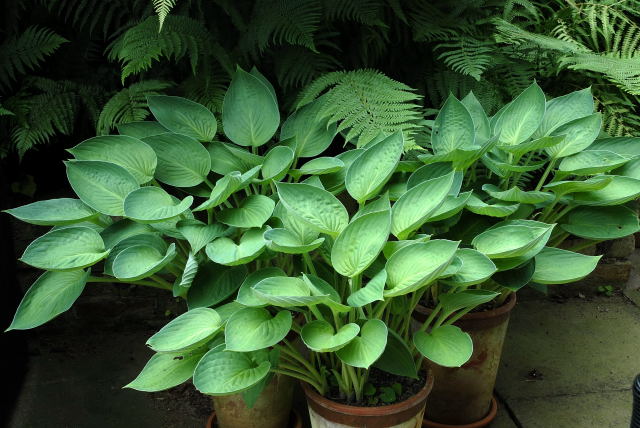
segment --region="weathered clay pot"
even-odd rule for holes
[[[454,323],[470,335],[473,341],[474,349],[470,360],[460,368],[448,368],[430,364],[436,381],[427,406],[428,421],[425,421],[425,426],[466,425],[481,427],[488,425],[495,416],[493,393],[510,314],[516,302],[516,297],[514,292],[501,307],[490,311],[468,313]],[[424,321],[432,310],[419,305],[412,316],[419,321]],[[431,421],[439,423],[441,425],[428,425]]]
[[[288,425],[285,425],[285,427],[290,428],[302,428],[302,419],[299,413],[293,408],[290,414]],[[217,427],[217,416],[214,410],[210,416],[207,421],[206,428],[212,428]]]
[[[433,373],[429,369],[425,385],[418,393],[404,401],[390,405],[374,407],[365,407],[353,406],[337,403],[326,398],[317,393],[313,388],[306,384],[302,384],[307,400],[312,428],[420,428],[422,423],[427,398],[433,386],[434,380]]]
[[[219,428],[280,428],[287,427],[291,410],[294,382],[292,378],[281,375],[274,375],[272,380],[264,389],[252,408],[248,408],[245,404],[241,394],[213,397],[214,410]]]

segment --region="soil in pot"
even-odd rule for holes
[[[482,420],[484,424],[475,426],[485,426],[492,421],[485,418],[491,412],[494,387],[510,313],[516,302],[515,294],[511,294],[507,301],[497,308],[485,307],[465,315],[454,324],[471,335],[474,345],[474,351],[469,361],[460,368],[445,368],[434,364],[430,365],[436,379],[435,385],[427,404],[427,419],[441,424],[456,425],[472,424]],[[419,305],[413,316],[418,320],[425,320],[431,310]]]
[[[371,406],[366,403],[362,405],[350,405],[335,401],[321,395],[307,384],[302,384],[307,400],[312,428],[400,428],[416,428],[421,426],[424,414],[425,404],[433,386],[433,375],[430,370],[424,377],[420,389],[405,399],[389,405],[383,405]]]

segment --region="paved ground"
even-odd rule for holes
[[[628,427],[632,401],[630,387],[634,376],[640,372],[640,292],[633,290],[640,285],[639,276],[634,273],[626,295],[618,294],[612,297],[596,296],[594,290],[564,288],[560,290],[567,298],[552,299],[523,295],[513,312],[496,389],[501,402],[498,416],[491,428],[585,428]],[[143,344],[153,330],[148,327],[134,326],[125,330],[100,332],[89,328],[81,334],[68,335],[63,332],[38,336],[38,346],[32,349],[28,373],[10,424],[10,428],[28,428],[42,426],[43,420],[50,428],[141,428],[152,427],[203,428],[209,408],[208,400],[198,395],[189,385],[167,393],[147,394],[121,389],[143,366],[150,354]]]

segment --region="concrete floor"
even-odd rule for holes
[[[630,391],[632,380],[640,370],[640,297],[638,277],[635,273],[625,295],[603,297],[581,290],[580,296],[554,300],[535,296],[522,295],[512,315],[496,389],[500,402],[498,418],[491,424],[492,428],[584,428],[628,427],[630,419],[632,396]],[[38,336],[39,345],[30,357],[27,377],[19,396],[10,424],[10,428],[31,428],[45,425],[52,428],[141,428],[151,427],[202,428],[210,408],[208,400],[197,394],[189,384],[166,393],[148,394],[121,389],[143,366],[150,354],[143,344],[153,331],[148,327],[133,326],[121,331],[86,331],[81,334],[50,333]],[[567,288],[566,295],[573,296],[579,295]]]

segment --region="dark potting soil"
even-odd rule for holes
[[[375,388],[375,392],[370,388],[365,388],[365,396],[361,402],[359,402],[340,397],[338,386],[332,386],[326,398],[338,403],[354,406],[363,407],[374,407],[388,405],[404,401],[417,393],[424,387],[426,380],[426,376],[424,372],[419,373],[419,379],[413,379],[406,377],[394,375],[378,369],[372,368],[369,373],[369,377],[367,383]],[[395,391],[400,390],[400,394],[396,393],[396,397],[395,401],[386,401],[382,398],[387,398],[389,393],[388,388],[394,389]],[[367,389],[369,389],[369,395],[367,395]],[[396,384],[400,385],[399,389]]]

